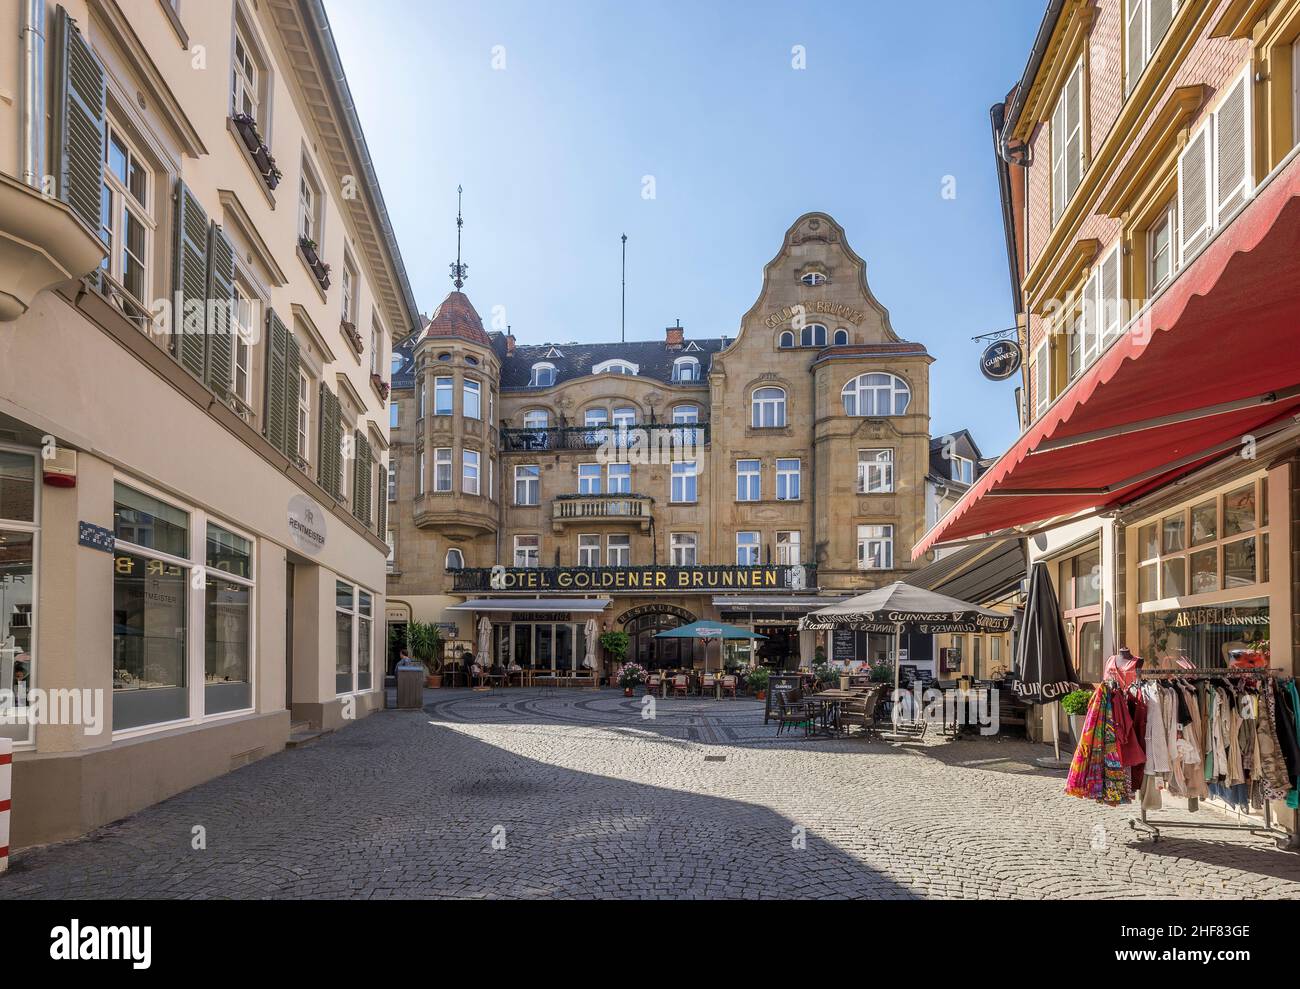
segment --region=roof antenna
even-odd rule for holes
[[[621,342],[626,343],[626,245],[628,238],[625,233],[621,236],[622,246],[622,292],[621,315]]]
[[[457,228],[457,258],[455,263],[450,266],[451,275],[456,290],[461,290],[468,275],[468,265],[461,262],[461,234],[463,226],[463,219],[461,209],[462,187],[458,185],[458,212],[456,224]]]

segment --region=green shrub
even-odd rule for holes
[[[1060,702],[1063,710],[1068,716],[1085,715],[1093,697],[1093,691],[1086,689],[1077,689],[1062,697]]]

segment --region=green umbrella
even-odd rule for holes
[[[699,621],[694,623],[657,633],[655,638],[680,638],[702,640],[706,647],[706,662],[705,667],[707,671],[707,651],[708,643],[715,639],[746,639],[761,640],[767,637],[744,628],[720,622]]]

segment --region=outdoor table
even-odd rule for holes
[[[823,693],[803,698],[805,709],[809,711],[810,719],[805,735],[834,736],[838,734],[839,706],[846,698],[828,697]],[[812,711],[813,707],[817,709],[816,715]]]

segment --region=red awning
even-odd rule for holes
[[[1294,158],[1128,329],[971,488],[962,499],[913,549],[913,560],[934,546],[1090,510],[1121,505],[1241,446],[1247,434],[1260,438],[1291,422],[1300,408],[1300,158]]]

